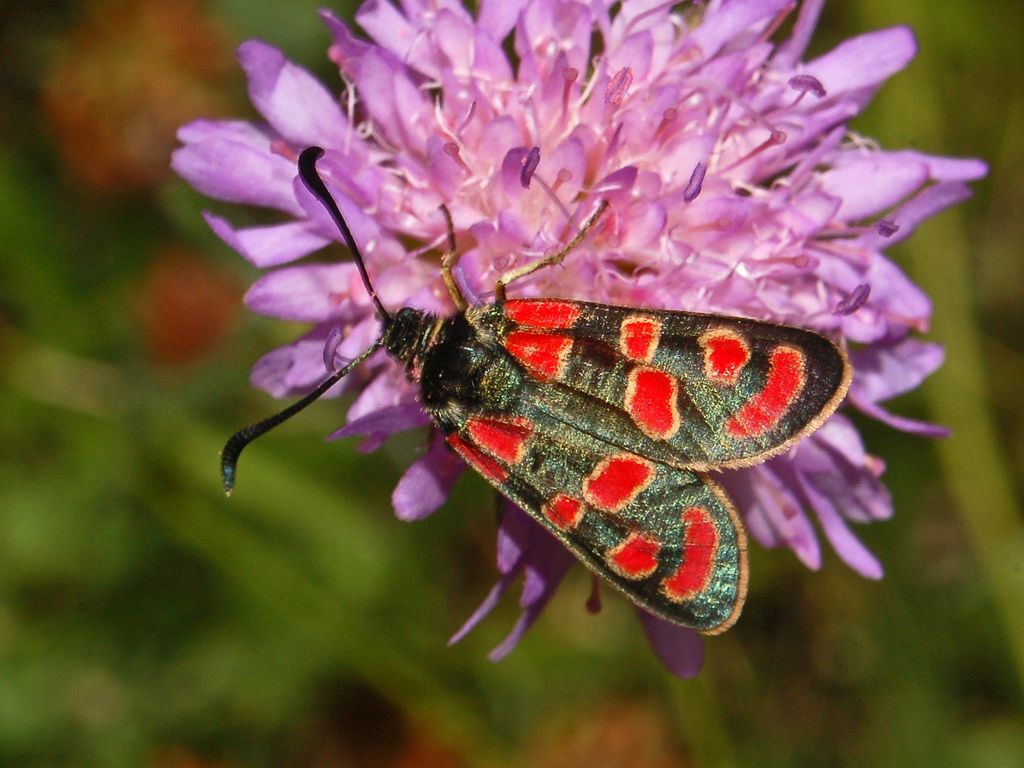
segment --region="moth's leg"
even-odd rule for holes
[[[458,260],[453,222],[449,211],[446,206],[442,204],[440,209],[446,221],[448,248],[447,252],[443,255],[441,263],[441,275],[444,283],[457,310],[461,312],[468,308],[468,302],[454,278],[453,269]]]
[[[530,263],[504,273],[497,281],[495,289],[496,301],[500,303],[506,300],[505,287],[512,282],[531,274],[539,269],[558,264],[585,239],[609,206],[609,201],[602,199],[594,213],[587,219],[574,237],[566,245],[556,252]]]

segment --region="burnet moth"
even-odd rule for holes
[[[581,562],[650,613],[708,634],[720,633],[736,622],[744,601],[748,576],[745,530],[731,500],[709,473],[754,465],[786,450],[819,427],[835,410],[847,392],[852,372],[845,353],[824,336],[805,330],[735,317],[609,305],[557,298],[508,299],[505,286],[539,269],[559,263],[591,233],[609,206],[602,200],[565,248],[500,277],[492,304],[470,305],[453,275],[457,257],[450,219],[448,249],[440,271],[457,312],[445,318],[407,307],[392,315],[378,299],[354,238],[315,167],[324,150],[310,146],[299,157],[300,178],[333,218],[351,253],[384,329],[368,349],[324,380],[312,393],[274,416],[238,431],[222,451],[222,479],[228,494],[233,488],[239,454],[248,443],[309,405],[381,347],[404,366],[410,379],[419,385],[419,402],[451,448],[486,480],[560,540]]]

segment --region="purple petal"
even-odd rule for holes
[[[268,352],[255,363],[250,374],[250,380],[253,386],[263,390],[278,398],[307,393],[325,378],[322,357],[323,347],[331,326],[323,324],[296,341]],[[349,380],[343,380],[324,396],[333,397],[350,386]]]
[[[818,492],[811,483],[801,482],[802,488],[816,513],[826,536],[841,559],[854,570],[866,578],[877,580],[883,577],[883,570],[879,561],[853,534],[840,515],[829,497]]]
[[[465,469],[465,463],[449,449],[442,437],[438,434],[432,439],[426,454],[411,465],[402,476],[392,495],[392,502],[397,517],[404,521],[414,521],[426,518],[442,505],[447,499],[456,481]]]
[[[835,414],[813,435],[798,446],[794,463],[797,471],[803,473],[806,479],[833,501],[844,517],[855,522],[867,523],[890,519],[893,514],[892,497],[880,479],[885,469],[884,462],[865,452],[858,432],[852,423],[840,414]],[[809,465],[823,463],[825,468],[813,472],[806,469]]]
[[[496,605],[525,565],[524,553],[529,543],[530,529],[530,520],[525,514],[507,502],[502,502],[503,515],[497,533],[496,560],[500,577],[481,604],[453,636],[449,639],[449,645],[458,642],[482,620]]]
[[[768,22],[790,4],[790,0],[735,0],[734,2],[717,4],[710,6],[702,22],[691,34],[690,39],[699,46],[706,59],[712,58],[731,38],[743,35],[757,35]]]
[[[703,665],[704,655],[703,641],[699,633],[691,629],[677,625],[657,617],[638,607],[636,611],[652,648],[667,669],[678,677],[686,679],[694,677],[699,673]]]
[[[967,186],[959,182],[945,182],[930,186],[922,190],[888,217],[898,226],[898,232],[888,237],[874,231],[860,238],[856,242],[870,248],[886,248],[904,240],[914,232],[919,224],[943,210],[969,198],[972,193]]]
[[[349,298],[353,280],[359,280],[353,263],[340,263],[325,265],[313,265],[285,268],[266,274],[251,286],[245,297],[245,303],[250,309],[263,315],[304,322],[318,322],[338,318],[342,313]]]
[[[841,559],[854,570],[867,578],[879,579],[883,576],[880,563],[852,533],[839,512],[837,502],[845,503],[844,488],[838,483],[825,482],[826,491],[820,490],[818,486],[823,476],[829,478],[829,473],[813,475],[802,468],[801,463],[788,461],[784,457],[772,460],[773,471],[813,509],[826,536]],[[798,451],[808,450],[812,457],[820,460],[828,457],[808,439],[799,445]]]
[[[527,4],[528,0],[482,0],[478,5],[478,25],[481,30],[490,36],[493,41],[500,42],[512,31],[523,7]]]
[[[546,530],[509,502],[503,501],[503,514],[498,537],[499,569],[503,575],[481,605],[451,639],[450,644],[460,641],[494,606],[520,571],[525,571],[524,582],[520,600],[522,610],[513,628],[503,641],[490,652],[488,659],[498,661],[509,653],[540,614],[575,560],[566,548]]]
[[[448,640],[448,645],[453,645],[459,642],[483,620],[497,605],[521,569],[523,564],[519,563],[516,568],[501,576],[478,607],[467,619],[464,623]]]
[[[432,77],[437,77],[440,72],[440,63],[434,47],[430,44],[425,32],[419,25],[414,25],[392,3],[385,0],[370,0],[361,4],[356,13],[356,21],[381,47],[393,53],[398,61],[405,62],[418,71]]]
[[[742,512],[750,534],[765,547],[784,545],[791,549],[800,561],[811,570],[819,570],[822,564],[820,545],[813,526],[802,510],[802,506],[793,489],[783,482],[773,470],[773,466],[781,459],[775,459],[767,464],[723,474],[720,480],[727,489]]]
[[[843,42],[830,52],[806,64],[803,71],[816,77],[833,96],[875,86],[881,83],[906,66],[916,53],[916,43],[912,33],[907,27],[895,27],[859,36]]]
[[[179,129],[178,138],[185,145],[172,153],[172,168],[200,193],[224,201],[277,209],[300,217],[303,212],[295,199],[292,184],[296,174],[294,162],[271,151],[271,138],[251,125],[238,122],[220,122],[199,120]]]
[[[908,152],[908,154],[914,155],[926,162],[932,179],[939,182],[959,181],[963,182],[977,180],[984,177],[988,171],[988,166],[984,161],[973,158],[956,158],[930,155],[914,152]]]
[[[898,341],[882,344],[875,344],[853,351],[850,355],[856,375],[851,389],[862,399],[873,402],[883,402],[898,395],[915,389],[929,376],[940,367],[944,359],[944,350],[940,345],[907,337]]]
[[[520,603],[522,610],[514,627],[502,642],[491,651],[488,657],[491,661],[498,661],[511,652],[548,603],[567,572],[575,562],[575,558],[561,543],[539,525],[530,520],[535,528],[523,553],[525,573]]]
[[[326,440],[334,440],[356,435],[368,438],[360,449],[366,451],[378,447],[389,435],[430,424],[430,419],[416,402],[408,402],[395,405],[383,407],[351,421],[328,436]],[[370,444],[372,448],[366,449],[366,444]]]
[[[495,82],[508,81],[513,77],[512,68],[500,44],[474,25],[463,13],[456,13],[447,10],[438,12],[434,29],[434,42],[445,61],[442,66],[449,71],[464,73],[473,78]]]
[[[631,83],[635,81],[643,82],[649,77],[654,47],[654,40],[650,32],[645,30],[630,35],[613,50],[608,52],[605,64],[610,72],[622,73],[618,81],[614,76],[608,89],[616,94],[615,98],[609,100],[619,104],[629,95]]]
[[[781,45],[775,55],[774,60],[777,65],[784,69],[793,66],[804,53],[816,26],[822,9],[824,5],[824,0],[806,0],[801,3],[797,19],[793,26],[791,37]]]
[[[837,216],[846,220],[859,220],[889,208],[923,185],[928,179],[928,169],[925,164],[902,153],[868,152],[853,157],[843,156],[843,161],[821,175],[820,182],[823,190],[841,199],[842,203]]]
[[[375,49],[366,55],[356,78],[356,85],[362,93],[373,93],[375,98],[362,101],[362,105],[373,119],[377,129],[395,146],[423,146],[428,138],[427,127],[433,122],[432,105],[418,87],[411,81],[405,68]]]
[[[923,437],[940,439],[949,437],[951,433],[948,429],[940,425],[900,416],[892,413],[877,403],[858,396],[855,392],[851,391],[849,398],[851,403],[860,411],[866,415],[898,430]]]
[[[249,91],[253,104],[280,135],[297,147],[312,145],[341,145],[347,140],[354,140],[351,129],[335,98],[320,82],[304,69],[288,61],[279,49],[257,40],[250,40],[238,48],[238,58],[248,77]]]
[[[204,217],[210,227],[224,242],[257,267],[266,268],[277,266],[299,259],[323,247],[330,241],[315,233],[308,222],[299,221],[267,226],[242,229],[235,229],[226,220],[211,213],[203,213]]]

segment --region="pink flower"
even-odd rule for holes
[[[913,335],[928,330],[931,303],[882,251],[911,234],[920,221],[969,196],[965,183],[986,173],[982,162],[879,149],[847,128],[881,84],[911,60],[916,44],[905,27],[864,34],[811,61],[801,60],[822,2],[804,2],[788,39],[773,43],[773,33],[793,7],[789,0],[714,1],[681,16],[668,3],[634,0],[585,4],[552,0],[481,0],[476,17],[453,0],[403,0],[401,9],[379,0],[364,3],[355,18],[372,40],[362,40],[329,11],[321,14],[334,40],[328,52],[345,83],[340,98],[265,42],[247,42],[238,53],[263,123],[198,121],[182,128],[172,165],[194,187],[216,199],[275,209],[280,223],[240,229],[208,213],[210,227],[255,266],[269,270],[245,297],[253,312],[311,324],[307,335],[256,362],[252,383],[281,398],[310,390],[337,359],[354,358],[378,336],[379,321],[351,263],[294,264],[338,237],[330,221],[296,178],[295,159],[307,144],[328,148],[319,166],[359,242],[385,306],[451,312],[435,261],[446,234],[440,204],[452,212],[462,254],[457,275],[467,295],[487,301],[497,276],[558,246],[584,192],[612,202],[614,234],[597,248],[584,244],[558,268],[543,269],[511,288],[517,296],[545,295],[753,317],[813,329],[849,344],[856,373],[847,404],[900,430],[935,437],[943,430],[889,413],[881,403],[917,385],[941,364],[942,349]],[[884,520],[893,514],[880,459],[867,454],[851,421],[841,412],[791,451],[757,467],[721,474],[753,536],[765,546],[787,545],[812,569],[822,564],[815,519],[840,558],[869,579],[882,576],[881,565],[854,536],[848,523]],[[509,509],[498,531],[499,583],[454,639],[474,626],[522,572],[522,617],[494,657],[508,653],[546,603],[574,559],[556,541],[518,510]],[[392,433],[427,423],[401,368],[377,354],[336,389],[359,392],[345,426],[332,436],[363,435],[371,449]],[[394,506],[401,519],[420,519],[441,506],[463,466],[435,438],[395,488]],[[701,647],[693,632],[646,617],[647,636],[671,670],[686,677],[700,669]],[[510,61],[503,46],[511,35],[516,56]]]

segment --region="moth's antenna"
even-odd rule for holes
[[[298,160],[299,175],[307,188],[327,210],[343,237],[354,259],[365,287],[383,323],[387,325],[390,320],[390,314],[386,311],[370,281],[362,256],[351,232],[336,202],[331,195],[316,169],[316,161],[324,154],[324,150],[317,146],[310,146],[302,151]]]
[[[226,493],[229,497],[233,490],[236,474],[236,467],[240,453],[253,440],[287,420],[321,397],[325,392],[382,346],[382,340],[379,340],[346,365],[326,378],[317,388],[300,400],[276,414],[272,416],[243,428],[229,438],[221,453],[221,468],[222,482]]]

